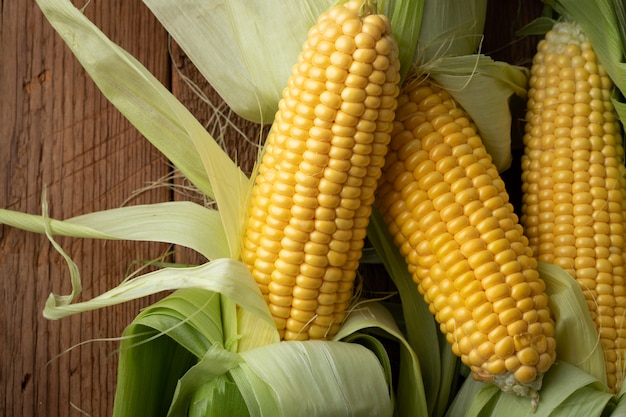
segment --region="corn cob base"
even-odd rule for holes
[[[522,220],[537,260],[559,265],[573,276],[580,285],[599,335],[599,341],[605,356],[608,387],[615,393],[619,392],[624,376],[626,337],[624,318],[626,310],[626,172],[619,121],[611,102],[611,81],[597,59],[590,43],[577,25],[571,22],[558,22],[539,44],[532,65],[524,141],[525,151],[522,161],[523,197]]]
[[[408,265],[408,269],[456,355],[472,370],[475,378],[497,384],[502,390],[529,397],[535,408],[542,377],[555,360],[554,324],[549,311],[545,286],[536,269],[536,262],[506,193],[505,186],[467,115],[454,101],[449,94],[427,80],[412,80],[398,98],[398,107],[388,155],[379,186],[376,204]]]

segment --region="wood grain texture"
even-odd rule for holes
[[[107,102],[45,19],[33,0],[0,0],[0,44],[4,56],[0,63],[0,145],[0,207],[40,214],[43,186],[47,187],[50,216],[64,218],[119,206],[136,190],[170,173],[168,162]],[[106,416],[111,415],[116,375],[116,342],[94,342],[77,345],[95,338],[115,338],[140,310],[159,296],[57,321],[46,321],[40,312],[50,292],[68,293],[69,280],[65,263],[45,237],[0,226],[0,319],[0,416]],[[175,44],[169,57],[167,35],[140,0],[93,0],[85,12],[105,33],[144,63],[204,124],[213,124],[216,112],[190,89],[184,77],[188,77],[223,111],[219,99]],[[156,257],[167,249],[161,245],[59,238],[60,243],[80,266],[84,282],[83,300],[99,294],[119,283],[132,260]],[[483,51],[497,59],[527,66],[537,39],[517,39],[513,31],[541,13],[540,0],[491,1]],[[224,138],[229,153],[250,173],[258,148],[243,139],[236,129],[228,128]],[[173,193],[166,188],[158,188],[133,199],[130,204],[194,198],[188,194]],[[381,268],[364,268],[363,274],[374,281],[365,287],[374,292],[393,290]],[[236,126],[250,139],[265,137],[259,126],[237,119]],[[191,251],[177,250],[178,262],[198,263],[204,261]],[[517,175],[515,165],[507,174],[512,187],[516,187]],[[174,185],[186,185],[178,180]]]
[[[2,1],[1,6],[0,37],[4,59],[0,60],[0,90],[3,94],[0,114],[0,207],[37,214],[41,212],[42,190],[46,186],[51,217],[64,218],[119,206],[135,191],[168,171],[167,163],[101,94],[32,0],[24,1]],[[97,338],[117,337],[148,300],[54,321],[43,319],[41,311],[50,292],[67,293],[69,278],[64,261],[45,237],[0,226],[0,301],[4,307],[0,314],[0,416],[78,416],[80,408],[93,417],[111,415],[117,367],[114,342],[92,342],[65,352],[82,342]],[[114,40],[140,59],[163,82],[169,85],[170,71],[165,32],[139,0],[92,1],[85,13]],[[88,299],[116,285],[123,277],[132,260],[158,256],[165,248],[158,245],[71,239],[58,239],[80,267],[84,286],[82,299]],[[164,189],[142,195],[129,204],[169,200],[170,193]]]

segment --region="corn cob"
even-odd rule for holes
[[[249,267],[265,298],[282,338],[288,340],[325,339],[335,335],[352,300],[354,282],[374,198],[374,193],[387,151],[399,87],[398,47],[391,33],[390,23],[384,15],[376,14],[369,2],[353,1],[334,7],[322,15],[311,29],[284,91],[275,120],[270,132],[252,193],[242,258]]]
[[[448,93],[426,79],[414,79],[400,93],[389,151],[379,186],[376,203],[401,253],[407,261],[408,269],[456,355],[472,370],[475,378],[495,383],[505,390],[530,397],[535,407],[543,375],[555,360],[554,324],[548,308],[544,282],[539,278],[531,251],[499,174],[467,114],[459,107]]]
[[[590,43],[577,25],[571,22],[558,22],[539,44],[531,70],[524,139],[525,153],[522,159],[523,204],[521,218],[537,260],[559,265],[571,274],[580,284],[599,335],[601,345],[604,349],[608,385],[615,392],[619,392],[624,375],[624,357],[626,345],[626,332],[623,328],[626,303],[625,271],[626,265],[625,241],[626,217],[626,173],[619,121],[610,99],[612,83],[596,56]]]

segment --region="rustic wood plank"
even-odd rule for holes
[[[34,1],[1,1],[0,37],[3,53],[0,63],[0,90],[3,94],[0,110],[0,207],[40,214],[42,187],[47,186],[51,217],[63,218],[119,206],[132,192],[166,173],[169,168],[161,156],[103,97],[64,44],[44,18]],[[4,307],[0,316],[0,414],[7,416],[59,416],[80,415],[78,408],[92,416],[111,415],[116,375],[116,342],[95,342],[67,350],[90,339],[120,336],[123,329],[151,299],[56,321],[47,321],[40,312],[50,292],[65,293],[69,291],[67,269],[63,260],[44,237],[0,226],[0,301]],[[111,38],[139,58],[162,81],[169,84],[169,64],[165,32],[140,0],[116,0],[91,3],[85,11]],[[161,245],[69,239],[58,240],[79,265],[84,281],[83,299],[88,299],[112,287],[121,280],[131,260],[158,256],[166,249]],[[169,192],[163,189],[143,194],[130,204],[169,200]]]

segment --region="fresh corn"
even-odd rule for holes
[[[331,9],[322,15],[311,29],[284,91],[267,143],[252,193],[242,255],[243,261],[248,265],[266,300],[282,338],[287,340],[326,339],[336,334],[352,301],[354,282],[374,198],[374,193],[386,155],[397,102],[399,76],[398,46],[391,33],[390,23],[384,15],[376,14],[369,1],[355,0]]]
[[[543,376],[555,359],[554,323],[551,317],[544,283],[540,278],[529,246],[499,174],[467,114],[460,108],[449,94],[427,79],[416,79],[407,85],[398,98],[398,107],[388,155],[379,186],[376,203],[401,253],[406,259],[409,271],[455,353],[472,369],[475,378],[496,383],[504,390],[530,397],[535,404]]]
[[[619,121],[610,100],[612,84],[603,67],[598,61],[591,45],[577,25],[571,22],[558,22],[539,44],[531,70],[524,141],[525,153],[522,159],[523,198],[522,221],[537,259],[560,266],[570,273],[580,284],[605,353],[608,386],[615,392],[619,392],[623,379],[626,332],[623,328],[626,303],[626,252],[625,248],[626,210],[626,173]]]

